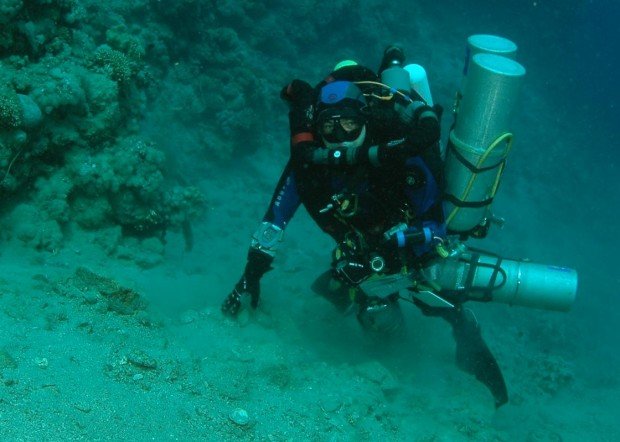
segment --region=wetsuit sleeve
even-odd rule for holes
[[[443,109],[439,104],[432,107],[425,106],[420,109],[414,120],[414,123],[408,135],[408,140],[421,157],[431,172],[439,189],[443,191],[443,162],[441,154],[440,141],[440,123]]]
[[[271,223],[284,230],[288,223],[293,217],[301,202],[299,195],[294,171],[290,160],[282,174],[274,191],[271,201],[263,218],[263,222]]]

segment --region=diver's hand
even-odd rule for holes
[[[226,316],[235,317],[238,313],[241,308],[241,295],[235,288],[225,299],[221,306],[221,310]]]
[[[303,107],[313,104],[314,91],[311,85],[307,81],[296,79],[282,89],[280,95],[282,99],[291,105],[295,105]]]
[[[227,296],[222,304],[221,309],[224,314],[230,317],[236,317],[242,306],[242,298],[246,296],[250,296],[250,304],[252,308],[256,308],[258,304],[260,295],[260,284],[257,282],[253,282],[244,275],[236,285],[232,292]]]
[[[299,79],[295,79],[281,90],[280,96],[289,106],[289,124],[292,136],[297,134],[311,131],[314,117],[314,111],[315,93],[313,88],[308,82]]]
[[[314,91],[311,85],[305,81],[296,79],[282,89],[281,94],[281,98],[287,102],[289,106],[289,128],[292,139],[290,144],[295,145],[300,141],[313,139],[312,135],[312,131],[314,115],[314,104],[315,98]],[[307,134],[300,139],[299,134]]]
[[[431,146],[440,140],[440,120],[443,110],[440,105],[435,107],[425,106],[421,106],[415,110],[414,117],[413,128],[410,140],[416,150],[421,151]]]

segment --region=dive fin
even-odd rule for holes
[[[451,313],[457,313],[449,319],[445,318],[451,323],[456,344],[456,364],[462,370],[473,375],[490,390],[495,400],[495,408],[500,407],[508,402],[508,391],[501,370],[495,358],[482,337],[479,325],[470,311],[459,309]]]

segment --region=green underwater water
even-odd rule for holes
[[[186,1],[0,0],[0,313],[0,440],[172,440],[447,441],[460,440],[529,441],[618,440],[617,328],[618,173],[616,61],[619,41],[610,37],[620,12],[612,1],[464,2]],[[222,317],[218,307],[243,270],[249,237],[259,223],[288,155],[288,121],[278,91],[294,77],[317,83],[339,59],[354,58],[375,68],[387,43],[400,42],[411,61],[426,66],[435,102],[446,107],[442,122],[444,142],[451,123],[450,108],[460,83],[466,37],[476,33],[498,34],[516,41],[527,76],[513,122],[516,139],[494,207],[507,223],[476,244],[502,255],[575,268],[580,273],[577,300],[569,313],[549,312],[497,304],[471,304],[507,381],[511,402],[497,411],[486,388],[454,366],[454,343],[448,326],[405,304],[406,335],[394,342],[377,342],[362,333],[353,316],[343,316],[308,288],[328,266],[332,245],[301,209],[288,228],[272,272],[264,277],[261,307],[255,312],[244,310],[236,322]]]

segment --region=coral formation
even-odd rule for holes
[[[30,237],[11,224],[11,212],[21,205],[6,206],[0,216],[8,236],[24,238],[25,244],[46,250],[58,248],[75,231],[98,232],[104,237],[114,232],[115,241],[104,245],[105,251],[154,266],[163,252],[150,239],[163,243],[168,229],[178,229],[191,238],[189,223],[199,215],[205,198],[180,172],[217,162],[230,161],[270,145],[273,132],[262,129],[286,130],[285,114],[278,91],[296,73],[295,46],[304,41],[304,67],[316,65],[316,78],[326,70],[320,62],[329,50],[322,36],[331,26],[338,25],[339,13],[324,22],[310,23],[302,29],[295,25],[299,17],[316,6],[312,3],[282,5],[278,17],[291,17],[276,24],[270,6],[264,2],[218,2],[212,6],[200,1],[174,0],[166,3],[141,0],[135,2],[113,1],[104,4],[90,0],[0,0],[0,188],[5,195],[38,210],[37,223],[47,225],[46,239]],[[351,10],[348,19],[361,20],[368,6]],[[347,0],[329,4],[332,11],[347,9]],[[328,43],[345,55],[347,45],[336,41]],[[127,249],[128,244],[146,250],[146,258]],[[352,33],[344,27],[337,37],[345,41]]]
[[[0,86],[0,129],[13,129],[18,127],[22,124],[23,118],[23,110],[18,95],[12,90],[8,88]]]
[[[94,55],[94,64],[97,66],[103,67],[104,71],[110,76],[110,78],[119,83],[126,83],[131,79],[133,71],[130,59],[121,52],[113,49],[107,45],[103,45],[98,47]]]
[[[153,72],[161,73],[166,68],[167,46],[161,39],[168,34],[156,25],[142,26],[128,21],[113,8],[126,8],[121,2],[103,6],[97,3],[68,0],[2,0],[0,6],[0,190],[18,203],[4,207],[0,217],[7,238],[13,237],[38,250],[57,251],[77,228],[87,232],[100,232],[101,237],[114,237],[113,241],[98,241],[108,253],[125,256],[149,267],[161,261],[165,233],[169,228],[185,229],[186,224],[199,215],[204,198],[197,189],[175,179],[163,150],[147,138],[135,136],[155,93]],[[148,2],[137,2],[133,7],[143,13]],[[128,254],[127,247],[137,249]]]

